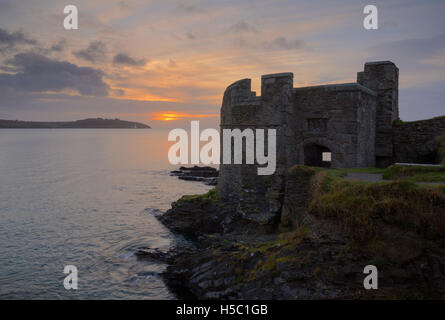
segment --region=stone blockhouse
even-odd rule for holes
[[[251,90],[251,79],[244,79],[234,83],[225,90],[221,111],[221,129],[276,129],[277,159],[276,173],[270,176],[258,176],[256,165],[243,164],[239,165],[221,163],[219,180],[217,189],[222,198],[237,201],[239,210],[246,218],[262,223],[267,223],[280,218],[288,169],[296,164],[340,168],[386,166],[392,163],[396,157],[393,142],[393,122],[399,118],[398,101],[398,84],[399,70],[392,61],[365,63],[364,71],[357,73],[357,83],[338,84],[293,88],[293,73],[263,75],[261,81],[261,97]]]

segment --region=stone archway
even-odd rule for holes
[[[304,164],[308,166],[325,167],[331,167],[332,159],[332,153],[330,149],[324,146],[314,143],[309,143],[304,146]]]

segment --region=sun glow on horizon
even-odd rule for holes
[[[154,113],[151,118],[152,120],[163,121],[169,121],[180,120],[186,118],[205,118],[216,117],[220,115],[218,114],[197,114],[179,113],[172,111],[168,111],[166,112]]]

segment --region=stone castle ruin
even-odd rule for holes
[[[439,132],[445,132],[445,117],[426,120],[431,122],[415,125],[410,123],[396,127],[395,124],[399,118],[398,93],[399,70],[392,61],[366,62],[364,71],[357,73],[357,82],[353,83],[313,86],[298,88],[293,88],[293,73],[286,73],[263,75],[261,83],[261,97],[251,90],[251,79],[238,80],[225,90],[221,111],[221,129],[276,129],[277,165],[275,174],[271,176],[258,176],[256,165],[243,164],[239,165],[220,164],[220,176],[217,189],[222,198],[238,202],[238,209],[245,218],[264,224],[280,218],[283,207],[285,190],[293,187],[288,184],[289,168],[296,164],[325,167],[340,168],[369,167],[385,167],[395,162],[419,162],[423,159],[433,160],[438,147],[435,138]],[[406,126],[406,130],[399,128]]]

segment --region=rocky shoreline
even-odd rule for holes
[[[170,176],[177,176],[179,179],[189,181],[197,181],[202,182],[207,185],[216,186],[218,180],[219,172],[216,168],[210,167],[203,167],[196,166],[192,167],[180,167],[179,170],[175,170],[170,172]]]
[[[244,218],[232,203],[221,200],[215,189],[201,196],[185,196],[172,204],[172,208],[158,219],[174,232],[179,233],[192,240],[193,245],[179,248],[168,254],[169,265],[162,275],[166,283],[178,297],[194,299],[402,299],[445,298],[445,254],[443,232],[432,236],[418,230],[401,226],[385,217],[373,216],[373,232],[369,232],[370,236],[358,237],[360,227],[370,224],[359,220],[351,232],[347,227],[349,217],[340,218],[325,214],[312,203],[316,187],[323,175],[305,168],[299,168],[291,176],[301,188],[306,188],[306,193],[299,192],[295,187],[285,190],[281,220],[272,224],[262,225]],[[363,289],[364,267],[369,264],[376,265],[379,270],[379,290],[367,290]],[[443,195],[439,195],[435,204],[442,215],[445,205]]]

